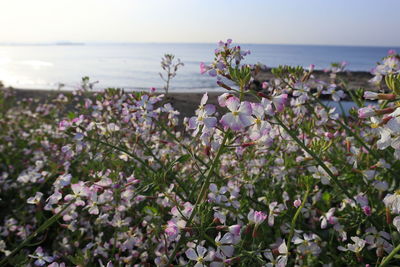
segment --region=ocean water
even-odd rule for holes
[[[95,88],[100,90],[109,87],[115,87],[129,89],[147,89],[153,87],[161,89],[164,84],[159,75],[162,70],[160,64],[161,57],[166,53],[173,53],[186,64],[179,70],[171,85],[171,91],[203,91],[217,89],[215,78],[199,74],[199,62],[210,63],[213,59],[213,54],[216,44],[87,44],[83,45],[0,45],[0,80],[5,84],[16,88],[33,89],[57,89],[60,83],[65,84],[64,89],[73,89],[79,85],[82,77],[89,76],[92,81],[99,81]],[[349,70],[370,71],[381,58],[387,55],[389,49],[400,51],[400,48],[392,47],[369,47],[290,45],[275,45],[243,44],[241,48],[252,51],[245,62],[252,64],[260,62],[270,67],[286,64],[291,65],[300,65],[306,67],[314,63],[317,69],[323,69],[329,66],[331,62],[347,61]]]

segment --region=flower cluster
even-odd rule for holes
[[[394,255],[400,229],[400,194],[398,181],[400,150],[400,111],[395,76],[388,80],[392,92],[365,92],[364,96],[375,105],[360,108],[341,113],[318,97],[329,94],[336,103],[345,97],[343,85],[336,83],[336,73],[343,71],[344,63],[326,70],[332,74],[330,83],[321,82],[314,77],[312,69],[282,67],[274,69],[275,79],[263,85],[263,90],[257,92],[250,90],[251,66],[240,64],[248,53],[228,40],[217,45],[215,61],[210,65],[201,64],[201,72],[220,77],[219,84],[230,91],[220,95],[210,92],[203,95],[197,110],[190,114],[182,114],[164,96],[154,91],[133,93],[111,88],[101,92],[78,92],[62,94],[45,103],[23,98],[15,106],[13,91],[1,90],[0,123],[0,186],[2,211],[0,215],[0,264],[34,266],[259,266],[356,266],[390,262],[398,265],[399,261]],[[389,67],[379,67],[381,77],[398,72],[398,56],[392,52],[382,64]],[[229,80],[238,87],[227,85],[223,79]],[[170,63],[167,58],[163,64],[167,67]]]

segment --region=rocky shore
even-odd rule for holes
[[[346,87],[350,90],[354,90],[359,88],[363,88],[366,90],[375,91],[379,89],[368,81],[374,77],[370,72],[362,71],[345,71],[337,73],[337,79],[346,82]],[[271,74],[271,69],[267,69],[262,71],[255,75],[254,86],[257,88],[261,88],[261,84],[265,81],[270,82],[274,77],[272,73]],[[320,80],[329,83],[331,79],[329,74],[321,70],[314,70],[312,75],[314,76],[316,80]]]

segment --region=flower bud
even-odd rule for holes
[[[298,208],[299,207],[300,207],[302,203],[303,202],[299,199],[295,200],[293,203],[294,207]]]

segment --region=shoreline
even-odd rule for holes
[[[170,103],[176,110],[180,112],[179,119],[182,120],[186,117],[191,118],[189,117],[195,116],[195,110],[197,109],[204,94],[205,93],[191,92],[187,93],[183,92],[170,92],[166,98],[164,98],[163,104]],[[50,103],[54,99],[61,93],[66,94],[71,94],[71,91],[55,91],[41,90],[19,89],[13,89],[14,95],[17,102],[26,99],[33,99],[40,103],[44,103],[46,102]],[[220,107],[218,103],[218,97],[223,93],[222,91],[216,92],[212,92],[208,91],[208,99],[207,104],[212,104],[216,106],[216,109],[220,114],[224,112],[224,108]],[[250,101],[254,101],[257,99],[253,96],[247,95],[244,100]],[[343,99],[342,101],[346,103],[353,102],[350,100]],[[330,102],[333,100],[324,99]],[[228,90],[223,92],[229,92]],[[159,91],[158,94],[162,94]]]
[[[172,90],[168,93],[168,102],[172,104],[176,110],[180,112],[179,118],[194,116],[197,108],[204,93],[208,93],[209,98],[207,103],[216,105],[218,112],[218,96],[225,92],[229,92],[229,91],[221,88],[220,90],[209,88],[211,89],[193,90],[180,90],[176,91]],[[60,94],[71,94],[74,90],[68,90],[58,89],[54,90],[40,89],[34,89],[12,88],[15,93],[16,100],[29,99],[29,98],[36,99],[40,102],[44,102],[53,99]],[[369,72],[359,71],[349,71],[345,72],[341,72],[337,74],[338,79],[343,79],[348,82],[347,87],[352,90],[362,87],[366,90],[377,91],[377,88],[367,81],[373,77]],[[264,81],[270,81],[273,77],[270,69],[262,71],[256,75],[251,87],[256,90],[261,91],[261,83]],[[330,78],[328,74],[320,70],[315,70],[313,74],[316,80],[321,80],[329,83]],[[126,93],[142,91],[148,92],[148,90],[134,90],[124,89]],[[165,92],[161,89],[157,89],[156,94],[162,94]],[[329,96],[322,95],[320,99],[329,100]],[[349,96],[341,101],[352,101]],[[248,96],[247,100],[255,100],[253,96]],[[103,90],[94,90],[91,92],[100,92]]]
[[[353,89],[363,88],[370,91],[378,91],[377,87],[368,81],[374,77],[370,72],[366,71],[345,71],[337,73],[337,79],[345,81],[349,90],[355,90]],[[260,88],[262,82],[267,81],[267,82],[274,78],[273,73],[272,75],[271,69],[267,69],[261,71],[255,75],[255,79],[253,83],[256,88]],[[315,78],[317,80],[323,81],[329,83],[331,79],[329,74],[322,70],[315,70],[311,73]],[[382,87],[386,90],[388,88]]]
[[[345,71],[336,73],[337,81],[345,81],[347,90],[352,90],[360,88],[370,91],[378,91],[377,86],[368,81],[374,77],[369,71]],[[264,81],[269,82],[275,78],[271,71],[271,68],[267,68],[259,71],[257,74],[253,73],[254,80],[252,82],[250,87],[255,90],[258,91],[262,90],[261,85]],[[171,93],[194,93],[217,92],[224,92],[226,90],[218,86],[216,82],[212,85],[210,84],[205,87],[195,87],[187,89],[177,88],[176,89],[172,87],[170,90]],[[64,92],[73,92],[76,88],[68,86],[69,87],[61,87],[55,88],[35,86],[30,88],[28,87],[14,87],[11,85],[4,85],[6,88],[10,87],[17,90],[45,92],[49,91]],[[330,74],[322,70],[313,70],[312,75],[316,81],[322,81],[329,84],[331,80]],[[127,92],[147,91],[151,88],[120,87],[116,86],[112,88],[119,88],[123,89]],[[103,88],[95,88],[94,92],[103,90],[109,87],[105,87]],[[381,89],[388,90],[384,84]],[[163,91],[163,88],[158,88],[158,91]],[[345,91],[343,88],[339,88]]]

